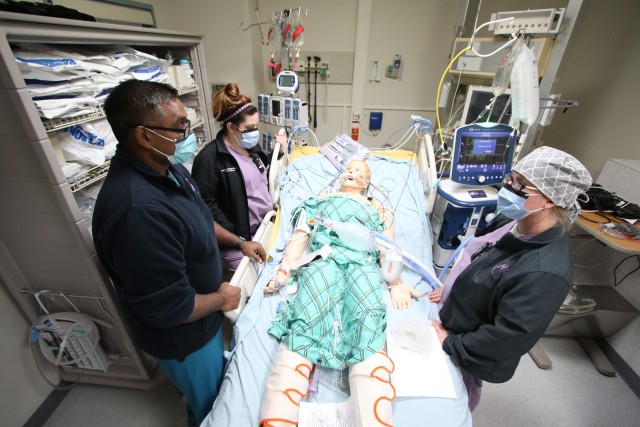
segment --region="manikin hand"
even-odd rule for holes
[[[394,308],[399,309],[407,309],[411,308],[411,303],[412,298],[416,298],[420,296],[420,293],[416,289],[409,286],[403,283],[399,283],[390,287],[390,294]]]
[[[273,293],[279,290],[280,287],[285,286],[288,282],[289,278],[287,274],[281,269],[280,268],[276,274],[273,277],[267,284],[264,289],[264,293]]]

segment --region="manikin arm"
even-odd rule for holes
[[[388,283],[391,298],[394,308],[399,309],[407,309],[411,307],[411,302],[413,297],[417,297],[421,294],[416,289],[403,283],[399,277],[395,280]],[[376,200],[374,199],[374,205],[378,211],[380,216],[385,223],[385,229],[382,234],[389,239],[393,241],[394,232],[392,215]],[[384,258],[381,252],[379,261],[381,266],[383,266]]]
[[[274,277],[270,280],[265,288],[265,293],[274,293],[278,288],[277,283],[287,284],[289,279],[289,268],[292,265],[304,255],[308,240],[309,234],[305,231],[300,229],[296,229],[288,243],[281,265]]]

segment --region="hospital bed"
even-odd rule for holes
[[[279,203],[278,212],[272,211],[265,218],[254,239],[260,241],[273,259],[258,269],[247,257],[243,259],[231,283],[242,288],[242,307],[226,315],[235,323],[230,349],[226,354],[228,365],[219,395],[210,413],[201,426],[210,427],[224,425],[241,427],[258,425],[264,390],[278,343],[267,331],[282,299],[279,294],[264,294],[263,289],[278,267],[291,232],[291,211],[308,197],[326,192],[332,183],[339,185],[338,172],[315,147],[298,147],[292,151],[290,156],[272,162],[272,176],[281,179],[275,190],[274,204]],[[433,153],[428,136],[419,139],[418,154],[402,150],[372,152],[369,164],[372,174],[372,196],[383,200],[394,209],[394,242],[430,267],[431,263],[431,231],[427,215],[434,203],[430,195],[435,179]],[[415,397],[397,397],[393,403],[394,425],[398,427],[420,425],[449,427],[473,425],[467,405],[467,395],[460,371],[445,354],[446,363],[453,382],[457,398]],[[306,400],[313,402],[341,402],[349,397],[349,387],[343,382],[348,373],[321,368],[318,392]],[[389,308],[388,322],[404,319],[438,319],[437,305],[429,303],[426,297],[414,301],[411,309],[402,311],[392,308],[389,296],[385,289],[383,296]],[[427,293],[432,287],[419,276],[405,267],[401,276],[405,283],[416,286],[421,293]]]

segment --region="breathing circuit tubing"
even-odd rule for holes
[[[433,289],[441,288],[443,285],[439,278],[434,275],[425,265],[416,258],[404,250],[400,250],[404,262],[408,264],[426,280]],[[374,245],[382,246],[384,248],[398,247],[394,242],[378,232],[372,231],[371,233],[374,238]],[[380,244],[380,240],[388,244],[389,246]]]
[[[448,259],[443,267],[442,271],[441,272],[438,277],[439,280],[443,280],[442,279],[450,266],[451,264],[462,250],[473,238],[473,236],[469,236],[463,241]]]
[[[448,259],[438,277],[427,267],[419,260],[407,252],[401,249],[390,239],[379,232],[368,229],[365,225],[356,223],[346,223],[320,219],[320,222],[333,229],[344,242],[349,242],[347,245],[359,250],[370,249],[377,246],[385,255],[385,257],[389,257],[392,250],[399,251],[402,257],[402,260],[423,277],[434,290],[444,286],[441,281],[450,266],[454,260],[466,245],[472,240],[473,236],[466,238],[458,247]]]

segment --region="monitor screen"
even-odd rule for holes
[[[487,112],[485,109],[491,104],[491,100],[495,97],[490,86],[476,86],[472,85],[468,87],[462,118],[464,124],[489,122],[494,123],[501,123],[507,125],[511,117],[510,90],[499,96]]]
[[[294,76],[290,75],[283,75],[282,77],[281,75],[281,80],[280,85],[284,87],[293,87],[294,85]]]
[[[451,178],[455,182],[471,185],[485,185],[501,183],[504,173],[510,172],[515,144],[515,134],[513,128],[505,125],[498,125],[488,126],[481,124],[463,126],[457,129],[455,134]]]

